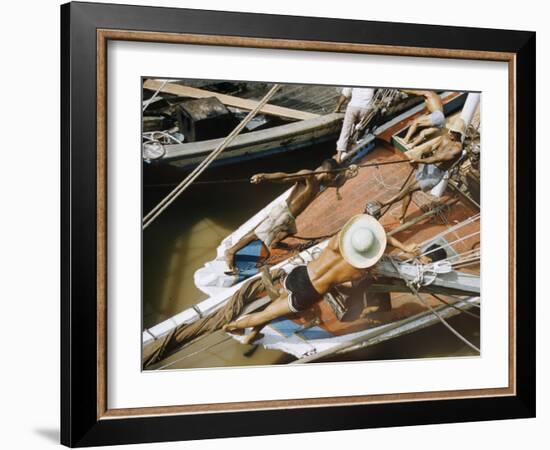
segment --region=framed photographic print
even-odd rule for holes
[[[528,417],[535,415],[535,310],[534,299],[535,33],[529,32],[85,3],[62,5],[62,318],[62,443],[71,447]]]

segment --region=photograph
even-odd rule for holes
[[[441,358],[479,358],[482,354],[481,338],[480,207],[481,111],[483,92],[438,89],[429,85],[414,89],[403,86],[345,86],[281,83],[274,81],[227,80],[143,76],[134,100],[141,105],[141,150],[141,168],[142,249],[141,254],[141,366],[144,371],[174,370],[318,363],[340,363]]]

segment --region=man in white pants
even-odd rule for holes
[[[352,136],[356,125],[358,125],[371,109],[371,103],[376,89],[370,88],[351,88],[347,87],[342,89],[342,92],[336,107],[335,112],[340,112],[343,105],[346,101],[350,101],[347,106],[340,136],[337,142],[337,152],[336,161],[341,162],[345,157],[345,153],[349,150],[350,142]]]

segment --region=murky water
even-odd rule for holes
[[[225,184],[194,184],[178,198],[143,234],[143,327],[150,327],[205,299],[206,295],[196,288],[193,281],[193,272],[215,257],[217,247],[222,239],[285,190],[289,186],[266,183],[254,186],[247,183],[229,183]],[[339,361],[363,359],[392,359],[468,355],[475,353],[442,326],[435,326],[428,329],[340,357]],[[182,359],[178,353],[165,361],[161,365],[171,363],[170,368],[211,367],[238,365],[263,365],[289,362],[293,358],[279,351],[266,350],[260,347],[244,346],[231,339],[212,336],[201,340],[196,349],[190,348],[186,352],[197,352],[193,357]],[[205,181],[246,178],[261,171],[294,171],[306,168],[313,168],[332,153],[334,147],[333,143],[300,150],[294,154],[280,155],[223,168],[211,168],[198,180]],[[165,185],[179,181],[185,177],[186,172],[170,171],[159,171],[146,167],[144,173],[144,184],[143,201],[144,211],[148,211],[171,190]],[[467,316],[452,318],[452,323],[472,342],[479,345],[479,321]]]

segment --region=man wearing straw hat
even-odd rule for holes
[[[446,187],[451,169],[461,160],[463,147],[462,142],[466,129],[464,120],[457,116],[447,123],[447,132],[405,153],[409,158],[411,162],[418,165],[415,175],[398,193],[388,200],[380,204],[381,209],[403,199],[400,220],[402,224],[405,220],[406,213],[414,192],[422,190],[423,192],[430,191],[436,196],[441,196]],[[423,157],[427,154],[432,156]]]
[[[406,247],[394,238],[387,235],[382,225],[373,217],[366,214],[361,214],[351,218],[344,226],[339,233],[330,239],[318,258],[305,265],[297,266],[291,270],[284,280],[283,287],[279,292],[280,296],[261,312],[253,313],[231,322],[223,327],[224,331],[235,333],[240,332],[246,328],[253,327],[251,332],[242,343],[250,343],[256,339],[261,328],[273,319],[293,313],[306,310],[321,299],[332,287],[357,280],[363,278],[382,256],[388,244],[401,249],[409,249],[413,246]]]

